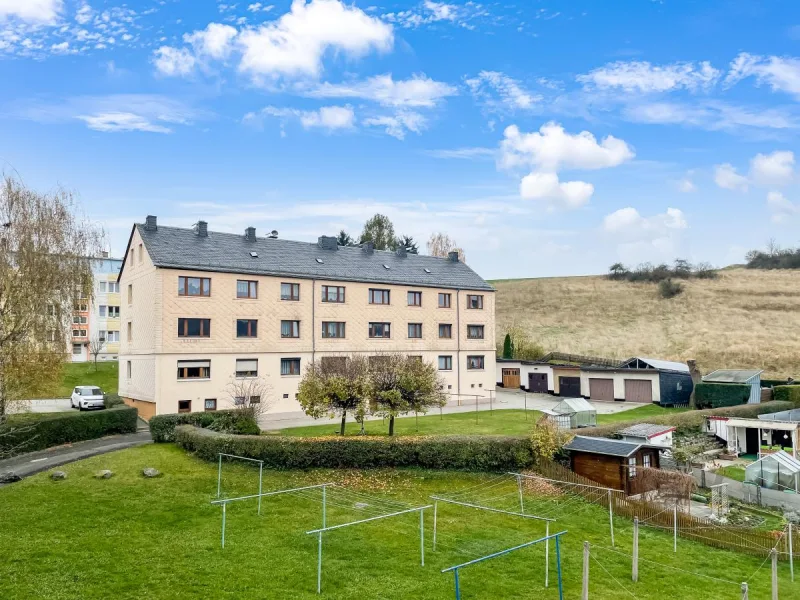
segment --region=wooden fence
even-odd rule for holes
[[[787,530],[768,530],[724,524],[708,519],[681,512],[679,507],[678,516],[678,537],[702,543],[715,548],[729,550],[766,558],[772,548],[776,548],[779,559],[789,560],[789,542]],[[640,525],[660,529],[672,535],[674,531],[674,514],[672,505],[667,505],[625,497],[622,491],[611,491],[611,495],[615,516],[621,516],[632,520],[637,516]],[[575,473],[555,462],[537,464],[536,471],[539,475],[568,484],[580,484],[576,486],[570,486],[570,493],[582,496],[587,501],[608,508],[608,496],[598,494],[596,489],[598,483]],[[800,553],[800,527],[792,527],[792,553]],[[579,486],[596,486],[594,488]]]

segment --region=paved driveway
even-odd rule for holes
[[[67,412],[71,410],[70,399],[40,399],[18,402],[14,402],[11,407],[9,412],[14,413],[31,412],[38,413]]]

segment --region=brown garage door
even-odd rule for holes
[[[520,389],[520,369],[502,369],[502,383],[504,388],[511,389]]]
[[[653,401],[652,392],[652,380],[637,380],[627,379],[624,381],[625,389],[625,400],[632,402],[650,403]]]
[[[589,378],[590,395],[591,400],[608,401],[614,401],[614,387],[612,379],[608,379]]]

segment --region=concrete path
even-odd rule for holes
[[[153,442],[147,425],[140,420],[137,433],[108,436],[103,438],[74,443],[25,454],[0,461],[0,476],[6,473],[13,473],[22,478],[59,466],[90,457]]]
[[[505,409],[523,409],[527,405],[528,410],[538,410],[551,409],[563,399],[546,394],[527,393],[520,391],[497,390],[496,395],[490,406],[489,398],[480,398],[477,410],[482,411]],[[281,429],[314,425],[336,425],[340,424],[340,419],[313,419],[301,411],[294,412],[272,413],[264,415],[259,419],[259,424],[264,431],[272,431]],[[643,404],[619,402],[592,402],[599,414],[610,414],[630,410],[641,406]],[[449,414],[471,412],[476,410],[475,399],[463,398],[460,405],[456,402],[452,401],[442,409],[442,414]],[[355,419],[348,415],[347,423],[354,423]],[[367,420],[381,420],[382,417],[367,417]],[[433,414],[439,414],[437,409]]]

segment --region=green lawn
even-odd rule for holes
[[[98,362],[96,371],[94,363],[66,363],[63,368],[61,383],[54,392],[54,397],[61,398],[69,397],[74,387],[80,385],[98,385],[105,393],[117,393],[118,387],[118,362],[113,360],[108,362]]]
[[[720,468],[715,471],[718,474],[741,482],[745,482],[745,468],[738,466],[726,466]]]
[[[526,411],[517,409],[501,409],[490,412],[486,411],[474,412],[439,415],[435,413],[419,417],[418,422],[415,417],[404,417],[396,419],[395,430],[396,435],[464,434],[489,434],[522,435],[528,433],[532,425],[541,413],[533,410]],[[663,414],[670,411],[681,411],[686,409],[666,409],[653,404],[614,414],[597,415],[597,423],[622,422]],[[285,429],[275,433],[294,436],[313,436],[328,435],[338,432],[339,424],[316,425]],[[388,434],[388,420],[378,420],[365,422],[366,433],[374,435]],[[348,422],[346,429],[347,435],[355,435],[360,432],[358,423]]]
[[[321,525],[319,492],[265,499],[259,518],[254,500],[232,504],[227,512],[226,548],[220,549],[221,509],[210,505],[216,486],[216,464],[201,462],[173,446],[150,445],[93,458],[63,467],[69,479],[55,483],[44,473],[0,489],[3,523],[0,531],[2,598],[6,600],[37,599],[256,599],[316,599],[317,538],[304,533]],[[419,565],[418,515],[412,514],[329,532],[323,540],[323,598],[365,600],[392,598],[422,600],[453,599],[453,577],[440,569],[541,537],[545,527],[539,522],[439,503],[437,550],[432,549],[433,511],[425,511],[426,567]],[[601,507],[567,499],[545,499],[529,490],[524,497],[528,512],[556,511],[551,531],[567,530],[561,547],[566,599],[579,598],[583,541],[593,543],[589,593],[592,600],[618,600],[630,595],[619,588],[622,584],[641,600],[739,599],[738,583],[750,577],[750,600],[769,599],[769,568],[757,570],[763,559],[678,540],[678,555],[673,554],[670,534],[642,527],[640,539],[639,583],[630,582],[630,559],[601,548],[610,546],[607,512]],[[486,475],[398,469],[367,471],[264,472],[264,491],[331,481],[344,483],[349,491],[328,491],[328,525],[338,524],[376,514],[378,501],[393,500],[419,505],[428,503],[430,494],[459,491],[469,486],[498,483]],[[551,587],[543,588],[544,547],[534,546],[461,570],[463,599],[499,600],[508,598],[556,600],[555,547],[550,547]],[[222,489],[230,496],[256,492],[257,469],[226,462]],[[631,552],[632,523],[620,518],[615,519],[616,550]],[[787,563],[779,564],[781,598],[800,597],[800,583],[790,584]],[[515,507],[516,487],[511,479],[487,492]],[[655,561],[732,582],[724,583],[671,570],[645,561]],[[163,477],[144,480],[139,471],[148,465],[162,470]],[[106,467],[116,473],[110,480],[94,480],[93,473]],[[370,494],[359,508],[351,491]]]

